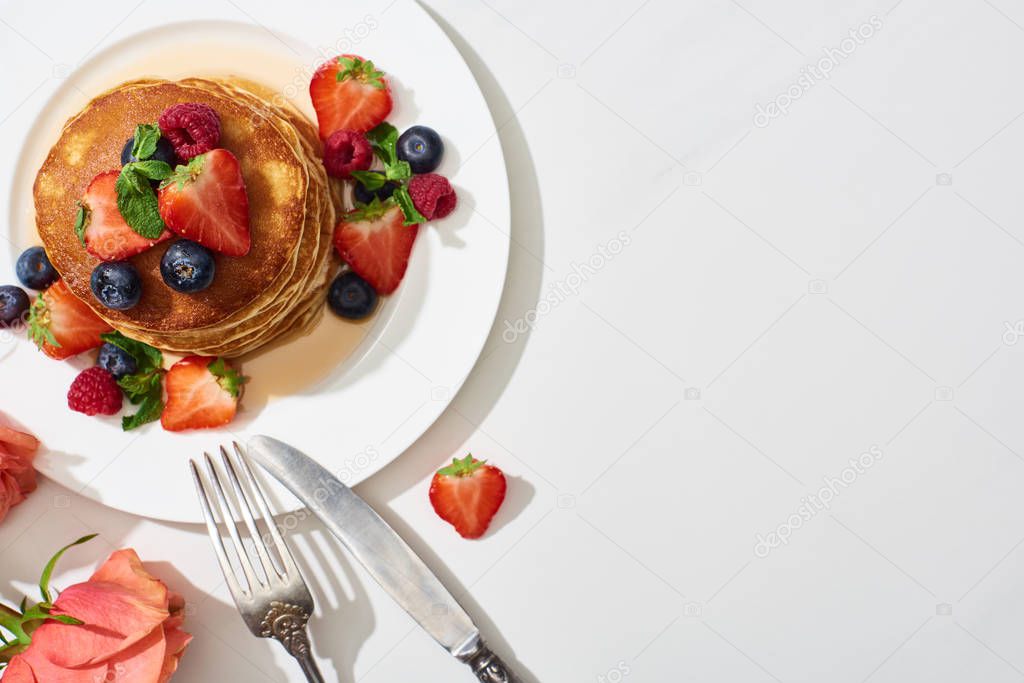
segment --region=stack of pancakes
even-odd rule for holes
[[[341,185],[328,179],[323,168],[316,128],[294,108],[270,102],[265,88],[239,79],[189,79],[180,81],[138,80],[125,83],[95,98],[78,115],[69,120],[38,173],[34,188],[37,227],[49,258],[71,290],[114,327],[130,337],[171,352],[237,357],[292,331],[307,331],[320,319],[324,306],[323,294],[331,269],[331,233],[341,206]],[[209,104],[221,117],[220,147],[230,150],[239,160],[248,196],[252,250],[244,257],[215,256],[217,274],[211,287],[194,295],[176,292],[163,282],[159,264],[168,242],[131,258],[141,277],[143,292],[139,305],[121,312],[105,308],[90,292],[90,275],[99,261],[87,252],[74,232],[76,202],[96,174],[120,167],[121,148],[139,123],[154,123],[168,106],[186,101]]]

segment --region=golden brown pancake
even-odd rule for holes
[[[189,79],[177,82],[142,80],[125,83],[97,97],[69,122],[39,171],[34,188],[38,230],[51,260],[73,292],[116,328],[134,338],[174,352],[235,356],[248,352],[291,330],[308,330],[322,315],[322,293],[329,275],[332,253],[330,235],[340,203],[339,185],[328,179],[321,164],[319,139],[312,124],[293,107],[271,104],[266,89],[246,81]],[[249,200],[252,249],[248,255],[237,258],[215,255],[217,271],[213,285],[198,294],[181,294],[169,288],[162,280],[158,265],[166,246],[159,246],[131,259],[142,277],[143,295],[139,305],[127,311],[108,310],[93,298],[88,281],[98,260],[86,252],[73,230],[76,203],[95,174],[120,167],[120,148],[138,123],[156,121],[163,110],[177,102],[200,102],[212,106],[221,117],[221,146],[233,152],[240,162]]]

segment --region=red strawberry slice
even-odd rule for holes
[[[228,424],[235,416],[244,378],[221,358],[189,356],[174,364],[168,371],[164,381],[167,398],[161,417],[161,423],[164,429],[171,431],[213,428]]]
[[[155,245],[170,238],[173,234],[166,230],[156,239],[146,238],[134,231],[126,222],[118,209],[115,185],[120,172],[115,170],[98,174],[90,183],[80,203],[80,222],[76,226],[88,252],[94,256],[104,261],[122,260],[143,252]]]
[[[463,460],[455,458],[450,466],[441,469],[434,475],[429,492],[430,501],[435,511],[440,517],[454,526],[459,534],[466,538],[479,538],[485,533],[491,521],[504,500],[506,492],[506,480],[501,470],[467,455]]]
[[[212,250],[230,256],[243,256],[249,252],[251,244],[247,193],[238,160],[230,151],[218,148],[195,157],[184,168],[179,167],[171,177],[162,183],[159,193],[159,213],[170,230],[182,236],[195,241]]]
[[[391,112],[393,104],[388,82],[383,73],[377,70],[372,62],[355,55],[344,54],[319,66],[310,83],[310,95],[318,119],[320,136],[324,141],[339,129],[365,133],[383,122]]]
[[[334,244],[342,258],[381,295],[390,294],[398,287],[406,271],[410,254],[418,231],[419,225],[404,226],[404,214],[398,206],[388,202],[376,202],[346,214],[334,231]]]
[[[91,308],[72,293],[63,280],[58,280],[38,298],[31,308],[29,320],[29,335],[46,355],[59,361],[103,345],[100,335],[112,331],[110,325],[100,318]]]

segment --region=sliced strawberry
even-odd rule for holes
[[[429,492],[430,501],[435,511],[440,517],[454,526],[459,534],[466,538],[479,538],[485,533],[492,519],[503,502],[506,492],[506,480],[501,470],[467,455],[463,460],[454,459],[451,465],[441,469],[434,475]]]
[[[90,307],[74,295],[62,280],[58,280],[38,298],[31,308],[29,320],[29,335],[47,356],[60,360],[65,359],[102,345],[100,335],[112,331],[111,326],[95,314]]]
[[[340,255],[356,273],[371,284],[378,294],[384,295],[392,293],[399,285],[406,271],[410,254],[418,231],[419,225],[404,226],[404,215],[401,209],[390,201],[382,203],[375,199],[371,204],[347,213],[334,231],[334,243]]]
[[[172,233],[166,230],[156,239],[146,238],[134,231],[126,222],[118,209],[115,185],[120,172],[115,170],[98,174],[90,183],[79,205],[79,214],[76,223],[76,230],[84,243],[87,251],[95,257],[105,261],[122,260],[138,254],[171,237]]]
[[[164,382],[167,397],[161,417],[161,423],[165,430],[178,431],[219,427],[229,423],[235,416],[244,378],[221,358],[189,356],[176,363],[168,370]]]
[[[219,148],[195,157],[184,168],[179,166],[175,173],[161,184],[159,195],[159,212],[166,225],[175,233],[197,242],[214,251],[231,256],[243,256],[249,252],[251,244],[247,193],[238,160],[229,150]]]
[[[393,104],[388,82],[383,73],[375,69],[372,61],[367,61],[358,56],[346,54],[320,65],[310,82],[310,96],[318,118],[320,137],[324,140],[339,129],[365,133],[383,122],[391,112]]]

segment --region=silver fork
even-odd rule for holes
[[[323,678],[312,655],[306,626],[315,606],[308,587],[296,566],[292,555],[274,522],[265,498],[237,441],[233,444],[239,468],[223,446],[220,450],[224,467],[235,494],[232,503],[223,485],[217,467],[209,454],[204,452],[207,475],[215,495],[211,496],[195,462],[190,459],[190,466],[210,537],[232,596],[245,623],[255,636],[277,639],[299,663],[308,681],[315,683],[323,683]],[[254,501],[274,543],[281,564],[276,565],[254,518]],[[236,516],[236,510],[243,520],[263,571],[259,575],[243,542]],[[229,558],[228,553],[218,528],[218,522],[225,526],[231,539],[238,565],[244,576],[239,578]],[[248,494],[239,477],[240,469],[252,494]]]

